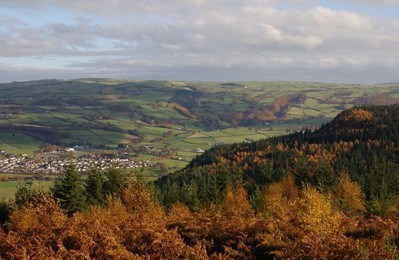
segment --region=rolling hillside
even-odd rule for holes
[[[120,81],[109,79],[78,79],[76,80],[46,80],[0,84],[0,146],[8,153],[33,155],[43,149],[45,144],[63,147],[72,147],[79,146],[83,151],[107,150],[112,151],[125,147],[124,151],[144,159],[164,160],[171,170],[181,168],[201,151],[208,149],[218,144],[251,141],[306,129],[313,129],[330,120],[343,109],[366,103],[397,103],[399,99],[399,88],[394,84],[368,86],[297,82],[186,82],[164,81]]]
[[[362,106],[343,111],[333,120],[315,131],[308,130],[283,136],[246,143],[239,143],[214,147],[192,160],[188,166],[177,173],[162,177],[157,183],[162,191],[164,203],[168,205],[181,201],[195,208],[202,204],[219,202],[228,186],[238,183],[243,183],[250,195],[256,196],[257,192],[263,187],[288,177],[293,179],[298,187],[304,187],[311,185],[324,192],[329,192],[335,188],[341,176],[347,176],[360,185],[365,195],[369,212],[374,214],[383,212],[398,211],[399,191],[399,106],[394,104],[389,106]]]

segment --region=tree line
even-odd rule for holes
[[[245,188],[239,184],[228,186],[219,202],[208,206],[202,205],[196,210],[191,210],[189,205],[175,203],[167,209],[157,200],[156,191],[143,183],[133,179],[124,181],[123,187],[103,201],[104,195],[114,188],[106,189],[107,185],[89,185],[87,180],[83,187],[100,187],[103,191],[97,200],[91,201],[81,199],[75,194],[82,194],[89,191],[76,183],[73,171],[68,170],[64,178],[55,185],[50,194],[37,190],[30,196],[24,196],[30,192],[20,191],[16,198],[17,207],[8,214],[8,219],[0,233],[0,259],[33,258],[43,259],[54,258],[61,259],[91,258],[162,259],[166,258],[199,259],[242,259],[309,258],[315,259],[354,258],[388,259],[398,257],[399,224],[397,216],[388,216],[380,217],[363,215],[365,211],[364,195],[359,185],[347,176],[340,177],[336,188],[329,195],[310,185],[298,188],[293,178],[287,177],[278,182],[264,186],[259,192],[254,205]],[[96,189],[89,194],[97,194]]]

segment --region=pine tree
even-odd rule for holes
[[[111,167],[111,168],[104,172],[105,179],[104,183],[103,188],[105,195],[114,195],[118,193],[125,185],[125,177],[122,170],[115,168],[116,167]]]
[[[3,198],[1,198],[0,201],[0,229],[9,219],[9,217],[13,209],[13,204],[8,201],[7,201]]]
[[[29,185],[25,184],[26,185],[17,186],[17,190],[14,195],[15,204],[20,208],[26,207],[26,206],[36,198],[38,198],[42,196],[45,192],[41,186],[40,185],[36,185],[33,187]]]
[[[60,202],[61,206],[66,212],[67,214],[71,215],[76,212],[81,211],[85,208],[85,202],[84,189],[80,177],[74,167],[70,166],[72,167],[68,167],[60,181],[56,181],[51,189],[54,198]]]
[[[87,178],[84,183],[86,199],[86,201],[88,205],[105,205],[106,203],[106,195],[104,191],[104,186],[105,180],[104,176],[101,172],[96,169],[92,170]]]

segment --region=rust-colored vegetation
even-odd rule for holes
[[[191,113],[190,110],[178,103],[174,102],[170,102],[169,105],[170,108],[174,109],[181,114],[186,117],[197,119],[196,116]]]
[[[350,114],[346,117],[345,116],[344,120],[349,121],[354,121],[358,122],[367,120],[371,120],[373,118],[373,114],[369,111],[360,108],[358,109],[353,109]]]
[[[69,217],[64,213],[59,204],[46,194],[39,195],[25,207],[15,210],[11,215],[5,230],[0,232],[0,257],[4,259],[25,259],[30,258],[43,259],[56,258],[60,259],[93,258],[107,259],[112,258],[135,259],[147,258],[156,259],[215,259],[286,258],[310,258],[314,259],[349,258],[362,258],[387,259],[397,256],[398,223],[397,218],[379,217],[366,218],[360,215],[363,209],[362,196],[347,177],[342,177],[336,195],[322,193],[310,185],[298,190],[292,178],[288,177],[280,182],[266,186],[260,193],[256,208],[250,204],[246,190],[240,185],[228,188],[220,204],[202,208],[194,212],[181,203],[172,205],[167,212],[155,199],[155,195],[144,185],[136,182],[130,183],[119,195],[110,199],[105,207],[93,206],[83,212],[78,212]],[[354,193],[355,200],[345,200],[350,192]]]

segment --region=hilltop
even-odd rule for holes
[[[292,178],[298,187],[309,185],[316,187],[325,192],[331,191],[336,186],[340,176],[348,176],[359,184],[366,197],[369,212],[399,211],[397,206],[399,191],[399,139],[398,131],[399,113],[399,105],[389,106],[360,106],[343,111],[335,118],[315,131],[308,130],[283,136],[250,142],[239,143],[215,147],[194,158],[187,167],[177,173],[162,177],[156,184],[162,189],[163,200],[165,204],[172,204],[178,201],[182,201],[194,208],[204,203],[214,203],[220,201],[226,188],[236,183],[243,183],[249,193],[254,196],[263,187],[288,177]]]

